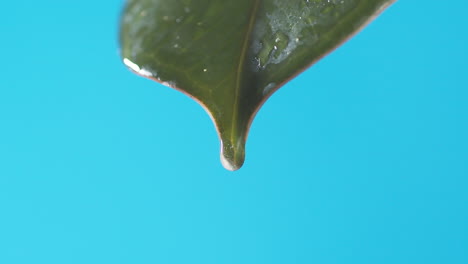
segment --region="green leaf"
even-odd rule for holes
[[[221,143],[221,159],[224,166],[231,171],[241,167],[244,161],[246,139],[250,125],[256,113],[270,95],[289,80],[339,45],[373,19],[395,0],[129,0],[124,11],[121,26],[121,51],[124,63],[136,73],[181,91],[198,101],[210,115],[217,129]]]

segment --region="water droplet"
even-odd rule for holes
[[[264,96],[268,94],[276,87],[276,83],[269,83],[263,90],[263,94]]]
[[[125,65],[131,69],[136,72],[139,72],[140,71],[140,67],[139,66],[128,59],[126,58],[124,58],[123,61]]]
[[[130,60],[126,58],[123,59],[124,64],[132,70],[140,75],[147,77],[152,77],[154,76],[153,73],[152,73],[146,69],[142,67],[141,67],[135,63]]]
[[[286,53],[285,51],[289,45],[289,39],[287,35],[281,32],[277,32],[275,35],[275,44],[273,48],[273,50],[270,56],[277,63],[282,60]]]

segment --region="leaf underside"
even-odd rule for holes
[[[212,118],[219,135],[221,143],[221,160],[226,169],[235,170],[241,167],[244,161],[246,140],[250,125],[257,111],[270,95],[289,80],[335,48],[373,19],[395,0],[128,0],[123,15],[121,25],[121,52],[124,63],[136,73],[181,91],[193,98],[203,106]]]

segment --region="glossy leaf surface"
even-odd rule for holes
[[[187,94],[199,102],[207,111],[213,119],[221,141],[221,160],[226,169],[235,170],[241,167],[244,161],[246,139],[251,122],[259,108],[272,93],[290,79],[299,73],[340,44],[370,21],[394,0],[129,0],[123,14],[121,28],[121,42],[122,56],[126,65],[140,75],[157,81]]]

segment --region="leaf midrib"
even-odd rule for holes
[[[237,68],[235,83],[235,88],[233,109],[231,125],[230,130],[231,128],[231,143],[234,143],[235,139],[234,136],[236,129],[236,123],[238,118],[239,96],[240,91],[242,86],[242,75],[243,71],[242,69],[245,63],[246,58],[248,53],[248,49],[250,44],[250,40],[255,23],[256,14],[260,5],[261,0],[254,0],[254,5],[251,12],[249,21],[242,46],[242,47]]]

